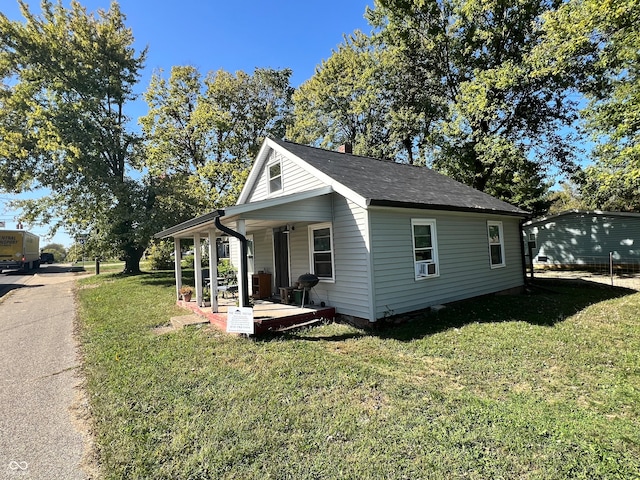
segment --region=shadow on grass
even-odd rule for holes
[[[364,330],[354,332],[332,335],[309,335],[305,334],[314,328],[313,327],[307,328],[306,327],[301,330],[293,330],[289,333],[272,333],[268,332],[257,337],[255,337],[255,341],[268,343],[268,342],[276,340],[301,340],[313,342],[322,341],[338,342],[370,336],[372,332]]]
[[[408,341],[417,339],[453,328],[459,328],[473,323],[525,322],[534,325],[551,327],[591,305],[604,301],[638,293],[638,291],[579,280],[551,279],[537,279],[527,288],[527,292],[520,295],[490,295],[461,301],[450,304],[444,309],[436,313],[424,312],[410,317],[410,322],[397,325],[383,327],[372,333],[383,338],[390,338],[403,341]]]
[[[454,328],[460,328],[466,325],[476,323],[524,322],[534,325],[551,327],[595,303],[638,293],[634,290],[574,279],[536,279],[527,289],[525,293],[518,295],[488,295],[448,304],[445,309],[435,312],[427,310],[404,315],[395,316],[386,320],[379,320],[375,328],[344,334],[318,336],[301,331],[288,333],[276,337],[282,339],[313,341],[340,341],[369,336],[375,336],[403,341],[410,341],[445,331]],[[260,339],[267,342],[276,336],[269,336]]]
[[[175,279],[172,273],[158,272],[152,273],[145,273],[145,278],[141,280],[141,284],[144,285],[154,286],[169,287],[175,288]]]
[[[147,272],[143,271],[136,274],[121,272],[106,272],[99,276],[117,279],[140,278],[140,284],[143,285],[152,286],[175,287],[175,279],[172,271],[159,271]]]
[[[348,333],[338,333],[334,335],[315,335],[305,329],[279,334],[264,334],[253,340],[266,342],[274,340],[342,341],[369,336],[409,341],[473,323],[526,322],[534,325],[551,327],[591,305],[603,301],[638,293],[634,290],[574,279],[555,279],[536,279],[529,286],[526,293],[519,295],[489,295],[452,303],[439,312],[421,311],[377,321],[375,329],[363,329]],[[146,285],[174,288],[175,284],[173,271],[160,271],[142,274],[141,284]],[[183,272],[183,283],[193,282],[193,272]],[[124,277],[128,275],[115,274]]]

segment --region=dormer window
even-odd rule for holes
[[[282,162],[278,161],[268,166],[269,182],[269,193],[271,194],[282,190],[282,168],[281,163]]]

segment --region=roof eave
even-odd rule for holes
[[[175,234],[185,231],[206,223],[213,221],[217,217],[221,217],[225,215],[225,210],[217,210],[209,213],[189,220],[173,226],[155,234],[153,238],[160,239],[175,236]]]
[[[481,208],[435,204],[429,204],[408,202],[385,200],[367,199],[367,205],[373,207],[383,207],[406,208],[427,210],[450,211],[472,213],[480,213],[502,215],[521,217],[526,217],[530,216],[530,213],[523,210],[503,210],[487,208]]]

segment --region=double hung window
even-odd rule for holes
[[[494,221],[487,221],[490,262],[491,268],[503,267],[506,265],[504,255],[504,246],[503,227],[502,222]]]
[[[439,275],[437,247],[436,221],[429,219],[412,219],[412,232],[414,256],[414,267],[416,280],[437,276]]]
[[[268,166],[269,184],[269,193],[271,194],[282,190],[283,187],[282,182],[282,166],[280,161],[276,161],[278,162],[273,163]]]
[[[334,280],[334,260],[332,234],[332,228],[330,223],[309,225],[310,261],[310,266],[311,272],[320,278],[320,280]]]

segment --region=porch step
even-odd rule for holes
[[[193,325],[209,323],[209,320],[193,313],[192,315],[187,315],[172,317],[170,320],[172,327],[176,330],[182,329],[186,326]]]
[[[296,324],[284,327],[274,330],[275,333],[283,333],[288,331],[293,330],[320,323],[324,321],[324,319],[320,318],[312,320],[305,322]]]

